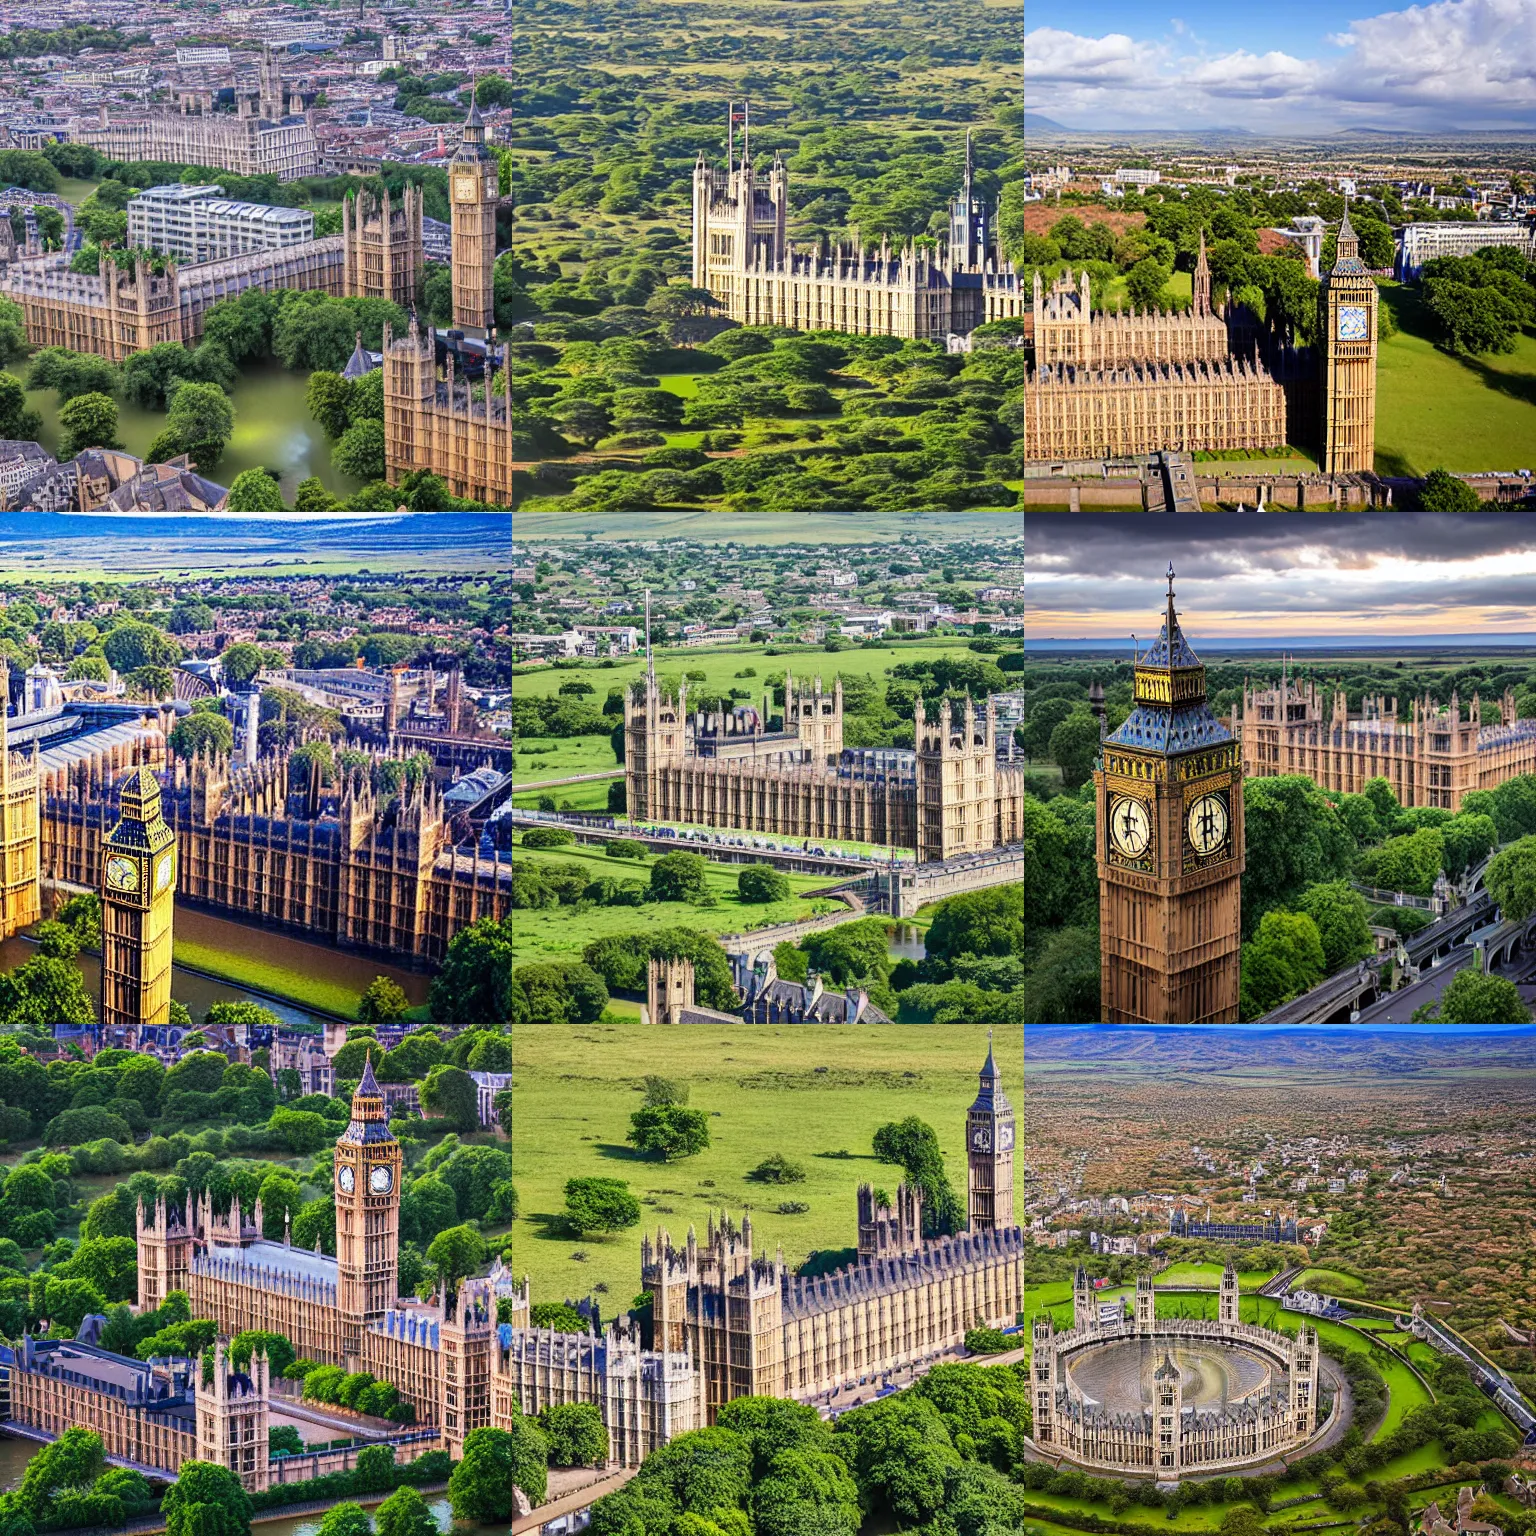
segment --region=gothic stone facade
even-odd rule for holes
[[[1270,1461],[1306,1444],[1318,1429],[1319,1346],[1315,1328],[1304,1323],[1295,1338],[1240,1321],[1238,1276],[1229,1264],[1222,1278],[1216,1319],[1158,1319],[1152,1279],[1138,1278],[1133,1316],[1105,1321],[1085,1272],[1079,1267],[1074,1286],[1074,1314],[1071,1328],[1058,1334],[1048,1313],[1041,1313],[1034,1321],[1031,1378],[1035,1440],[1044,1452],[1093,1469],[1174,1481],[1186,1472],[1213,1473]],[[1215,1408],[1183,1405],[1184,1375],[1172,1356],[1186,1346],[1227,1347],[1260,1357],[1270,1366],[1270,1384],[1240,1401]],[[1118,1411],[1086,1398],[1071,1376],[1072,1362],[1103,1346],[1126,1343],[1163,1360],[1153,1374],[1150,1397],[1140,1410]]]
[[[140,1310],[157,1308],[172,1289],[188,1292],[193,1316],[215,1320],[223,1337],[251,1329],[278,1332],[289,1338],[300,1357],[369,1372],[395,1383],[416,1409],[419,1421],[439,1427],[444,1446],[457,1456],[467,1433],[493,1423],[493,1379],[506,1373],[492,1359],[498,1301],[492,1281],[467,1280],[433,1307],[403,1302],[398,1296],[398,1226],[402,1153],[385,1120],[384,1101],[369,1063],[354,1097],[351,1121],[336,1144],[336,1257],[300,1249],[265,1237],[265,1216],[259,1201],[248,1217],[236,1203],[222,1216],[207,1199],[184,1214],[159,1200],[152,1211],[140,1205],[137,1223]]]
[[[1521,720],[1513,690],[1505,690],[1496,723],[1483,724],[1483,705],[1476,693],[1465,708],[1455,692],[1444,707],[1429,696],[1411,702],[1408,719],[1401,718],[1397,699],[1373,694],[1362,699],[1362,714],[1351,717],[1345,692],[1335,691],[1330,701],[1313,681],[1294,680],[1284,673],[1278,688],[1244,689],[1240,706],[1234,706],[1230,732],[1241,741],[1243,772],[1250,778],[1302,773],[1332,793],[1359,793],[1370,778],[1386,778],[1402,806],[1459,810],[1468,791],[1492,789],[1516,775],[1536,772],[1536,720]]]
[[[995,716],[991,705],[953,710],[946,699],[935,719],[928,718],[919,699],[916,717],[915,777],[906,778],[893,769],[865,777],[838,772],[843,742],[843,700],[840,680],[829,693],[819,678],[812,684],[785,677],[784,730],[770,733],[755,710],[734,716],[688,715],[686,683],[673,696],[663,691],[650,668],[625,696],[625,777],[629,814],[640,819],[676,821],[807,838],[841,838],[916,849],[921,861],[937,861],[1022,840],[1023,768],[997,761]]]
[[[711,166],[700,152],[693,180],[692,282],[719,299],[723,314],[739,323],[945,341],[950,334],[965,336],[985,321],[1023,316],[1022,292],[1016,272],[992,238],[993,211],[974,189],[969,141],[964,184],[950,211],[949,240],[934,254],[911,244],[896,252],[886,242],[877,250],[840,245],[834,250],[796,251],[787,238],[789,187],[787,167],[777,157],[765,173],[752,163],[749,140],[736,161],[734,127],[727,167]]]
[[[322,941],[432,961],[441,960],[453,935],[481,917],[503,918],[512,908],[508,865],[451,846],[440,794],[428,785],[407,793],[392,819],[360,775],[317,797],[289,782],[287,754],[239,769],[225,756],[200,754],[189,762],[181,758],[162,776],[162,810],[177,839],[176,886],[178,900],[230,910],[307,932]],[[116,791],[102,768],[91,761],[49,778],[42,797],[41,864],[51,878],[95,886],[102,835],[114,815]]]

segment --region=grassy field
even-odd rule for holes
[[[1311,1268],[1304,1271],[1295,1282],[1297,1287],[1319,1291],[1329,1295],[1343,1296],[1364,1295],[1365,1284],[1357,1278],[1334,1270],[1322,1268]]]
[[[1379,474],[1423,474],[1439,466],[1454,472],[1536,467],[1536,336],[1522,334],[1511,354],[1459,358],[1435,348],[1415,289],[1384,282],[1381,297],[1397,316],[1400,331],[1379,346],[1377,381],[1376,469]]]
[[[513,770],[515,783],[535,782],[591,772],[622,771],[615,759],[612,745],[605,736],[593,736],[560,738],[518,737]],[[600,696],[603,685],[598,684]]]
[[[936,531],[958,540],[1022,536],[1022,510],[1014,508],[995,511],[946,511],[940,514],[922,513],[793,514],[695,509],[627,515],[608,512],[558,512],[520,509],[513,517],[516,537],[584,542],[596,538],[619,541],[682,538],[708,543],[746,542],[765,546],[806,543],[829,545],[893,541],[910,532],[932,537]]]
[[[1213,1263],[1179,1262],[1158,1273],[1155,1283],[1160,1287],[1188,1286],[1218,1289],[1225,1266]],[[1275,1276],[1276,1270],[1260,1271],[1238,1271],[1240,1290],[1256,1290]]]
[[[559,808],[595,811],[606,810],[609,780],[595,780],[550,788],[529,790],[513,794],[513,804],[523,808],[538,809],[545,798],[553,798]]]
[[[352,987],[331,982],[322,977],[188,940],[176,939],[173,943],[173,958],[176,963],[193,967],[235,983],[260,989],[303,1006],[338,1014],[349,1019],[355,1018],[361,995]]]
[[[702,1238],[711,1211],[751,1209],[756,1247],[772,1252],[780,1243],[791,1265],[815,1251],[856,1247],[856,1188],[867,1181],[894,1194],[901,1172],[873,1158],[870,1139],[881,1124],[917,1114],[936,1130],[953,1185],[963,1190],[965,1177],[964,1121],[988,1047],[985,1028],[970,1026],[680,1026],[667,1029],[595,1026],[523,1028],[514,1034],[516,1101],[512,1147],[522,1214],[512,1227],[513,1272],[532,1276],[534,1300],[576,1299],[596,1290],[607,1314],[628,1305],[639,1290],[639,1238],[662,1224],[681,1242],[692,1223]],[[688,1082],[691,1106],[710,1113],[711,1147],[696,1157],[669,1166],[641,1158],[624,1144],[629,1117],[640,1104],[640,1080],[654,1073]],[[624,1178],[645,1209],[641,1227],[604,1238],[571,1238],[559,1219],[566,1179],[589,1175]],[[806,1167],[806,1181],[786,1186],[756,1184],[745,1173],[772,1152],[781,1152]],[[1016,1110],[1022,1107],[1022,1046],[998,1046],[997,1059]],[[790,1199],[810,1206],[804,1214],[778,1215],[775,1206]],[[1016,1208],[1022,1210],[1022,1159],[1016,1161]]]
[[[830,883],[828,876],[791,874],[787,877],[797,895],[789,901],[763,905],[742,903],[735,893],[740,866],[711,863],[706,880],[720,902],[717,908],[701,909],[679,902],[648,903],[640,907],[599,907],[584,911],[566,907],[521,912],[514,927],[513,964],[523,964],[558,956],[576,956],[588,941],[605,935],[681,926],[700,932],[724,934],[815,915],[817,910],[831,910],[830,899],[815,903],[799,893]],[[517,858],[540,863],[581,863],[592,879],[607,876],[622,880],[647,879],[655,860],[610,859],[595,845],[517,851]]]
[[[733,687],[749,692],[748,702],[760,706],[768,674],[784,674],[812,680],[819,675],[829,686],[837,675],[879,677],[897,663],[933,660],[943,656],[972,656],[963,638],[946,643],[927,641],[868,649],[857,647],[831,654],[816,646],[769,656],[761,645],[662,651],[654,657],[658,679],[682,681],[688,672],[704,672],[704,681],[689,680],[690,694],[728,694]],[[610,688],[624,686],[643,677],[646,663],[643,655],[617,659],[612,667],[594,661],[578,668],[531,667],[514,671],[514,688],[521,697],[547,697],[557,694],[561,684],[576,679],[591,683],[596,691],[588,701],[600,704]],[[580,739],[596,743],[610,755],[606,766],[613,766],[611,749],[605,738],[593,737]],[[737,676],[746,669],[754,669],[755,677]],[[551,762],[546,758],[528,762]]]

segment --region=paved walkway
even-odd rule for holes
[[[638,1468],[627,1468],[604,1474],[598,1474],[594,1480],[559,1493],[526,1515],[514,1515],[509,1536],[522,1536],[526,1533],[537,1533],[543,1525],[563,1515],[577,1512],[588,1507],[599,1498],[623,1486],[638,1473]],[[561,1474],[551,1473],[551,1483],[558,1482]],[[590,1469],[581,1469],[586,1475],[591,1476]]]

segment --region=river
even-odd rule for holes
[[[41,1447],[38,1443],[0,1434],[0,1493],[19,1487],[27,1463]],[[501,1526],[461,1524],[454,1527],[446,1494],[427,1495],[427,1501],[441,1531],[455,1530],[457,1536],[506,1536],[506,1528]],[[259,1536],[318,1536],[323,1511],[307,1515],[270,1520],[260,1520],[256,1527]],[[372,1512],[378,1506],[371,1504],[367,1507]]]
[[[211,477],[227,486],[242,470],[267,466],[279,472],[285,499],[292,503],[299,481],[316,474],[331,492],[344,496],[360,488],[360,482],[336,472],[331,461],[331,446],[306,406],[307,373],[285,370],[272,361],[246,364],[229,394],[235,413],[233,436]],[[165,425],[166,415],[119,400],[119,441],[126,450],[140,457]],[[56,452],[60,436],[57,395],[53,390],[27,391],[28,403],[41,412],[44,424],[39,439],[50,452]],[[6,366],[4,371],[25,382],[29,364],[24,360]]]
[[[376,976],[383,975],[398,983],[413,1006],[426,1002],[431,978],[379,959],[314,943],[280,931],[178,906],[175,913],[175,938],[179,943],[261,965],[275,972],[292,972],[359,995]],[[288,1001],[279,1001],[251,987],[213,978],[179,965],[173,967],[172,995],[187,1006],[198,1021],[215,1001],[252,999],[276,1014],[286,1025],[321,1027],[325,1015]],[[0,971],[7,971],[36,955],[36,945],[19,936],[0,941]],[[77,959],[91,997],[99,999],[100,961],[95,954],[81,954]]]

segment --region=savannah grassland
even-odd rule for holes
[[[872,1136],[880,1125],[916,1114],[938,1134],[952,1185],[963,1193],[966,1174],[964,1123],[987,1051],[987,1030],[976,1026],[678,1026],[669,1029],[592,1025],[522,1028],[514,1033],[513,1153],[521,1212],[512,1229],[513,1272],[531,1275],[534,1301],[597,1296],[606,1318],[626,1309],[640,1290],[639,1239],[662,1225],[681,1243],[692,1223],[702,1239],[712,1210],[752,1215],[755,1246],[772,1254],[780,1244],[790,1265],[800,1264],[814,1251],[853,1250],[857,1241],[856,1187],[865,1181],[894,1194],[901,1171],[872,1157]],[[710,1114],[711,1147],[695,1157],[667,1164],[640,1157],[624,1142],[647,1075],[660,1075],[688,1084],[691,1106]],[[565,1180],[582,1175],[624,1179],[643,1206],[642,1226],[609,1237],[569,1236],[560,1217]],[[767,1186],[744,1177],[763,1158],[777,1151],[805,1166],[803,1183]],[[995,1055],[1017,1115],[1023,1094],[1019,1040],[1009,1043],[1000,1035]],[[784,1201],[804,1202],[809,1211],[781,1216],[774,1208]]]

